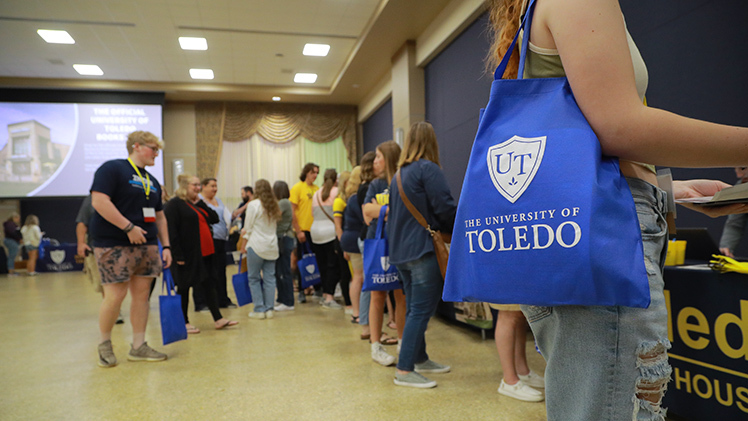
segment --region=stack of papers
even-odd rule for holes
[[[716,193],[714,196],[710,197],[688,198],[676,200],[676,203],[689,203],[698,204],[704,206],[720,206],[739,203],[748,203],[748,182],[730,187],[728,187]]]

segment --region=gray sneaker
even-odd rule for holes
[[[127,358],[131,361],[149,361],[153,362],[158,361],[162,361],[167,359],[167,355],[154,350],[147,345],[147,342],[145,342],[137,349],[131,348]]]
[[[334,300],[329,300],[331,301],[321,301],[321,306],[324,308],[330,309],[334,309],[338,310],[344,308]]]
[[[414,372],[409,372],[406,374],[402,374],[396,373],[394,381],[396,385],[409,387],[420,388],[433,388],[438,384],[434,381],[429,379],[418,373]]]
[[[418,373],[445,373],[449,372],[451,368],[450,366],[437,363],[429,359],[422,363],[416,363],[414,371]]]
[[[112,367],[117,364],[117,360],[115,355],[113,351],[111,340],[108,340],[98,345],[98,350],[99,358],[98,365],[105,368]]]

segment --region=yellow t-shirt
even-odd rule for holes
[[[290,192],[290,196],[289,201],[293,204],[297,206],[296,212],[296,216],[299,226],[302,231],[310,231],[313,222],[312,209],[312,198],[314,194],[320,187],[316,185],[308,185],[306,182],[300,181],[293,186]]]
[[[338,216],[342,218],[346,207],[347,205],[345,201],[340,197],[339,196],[335,198],[333,205],[333,215],[334,217]]]

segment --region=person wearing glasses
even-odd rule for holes
[[[166,218],[163,211],[160,183],[145,168],[153,164],[164,144],[154,134],[144,131],[136,131],[129,134],[126,144],[129,158],[111,160],[104,163],[96,171],[91,189],[92,204],[95,211],[90,223],[94,249],[104,291],[104,296],[99,315],[100,343],[98,347],[99,367],[111,367],[117,364],[111,340],[111,331],[118,317],[121,305],[129,290],[131,297],[130,320],[133,327],[133,335],[131,349],[127,358],[131,361],[164,361],[168,356],[153,349],[144,341],[149,309],[149,296],[154,279],[160,275],[163,267],[168,268],[171,263],[171,252]],[[158,243],[159,239],[163,247],[162,253],[159,257]]]

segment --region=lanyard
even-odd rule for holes
[[[147,171],[146,174],[147,186],[143,179],[143,178],[138,168],[128,156],[128,161],[134,169],[139,177],[145,191],[146,198],[148,201],[149,197],[151,183]]]

